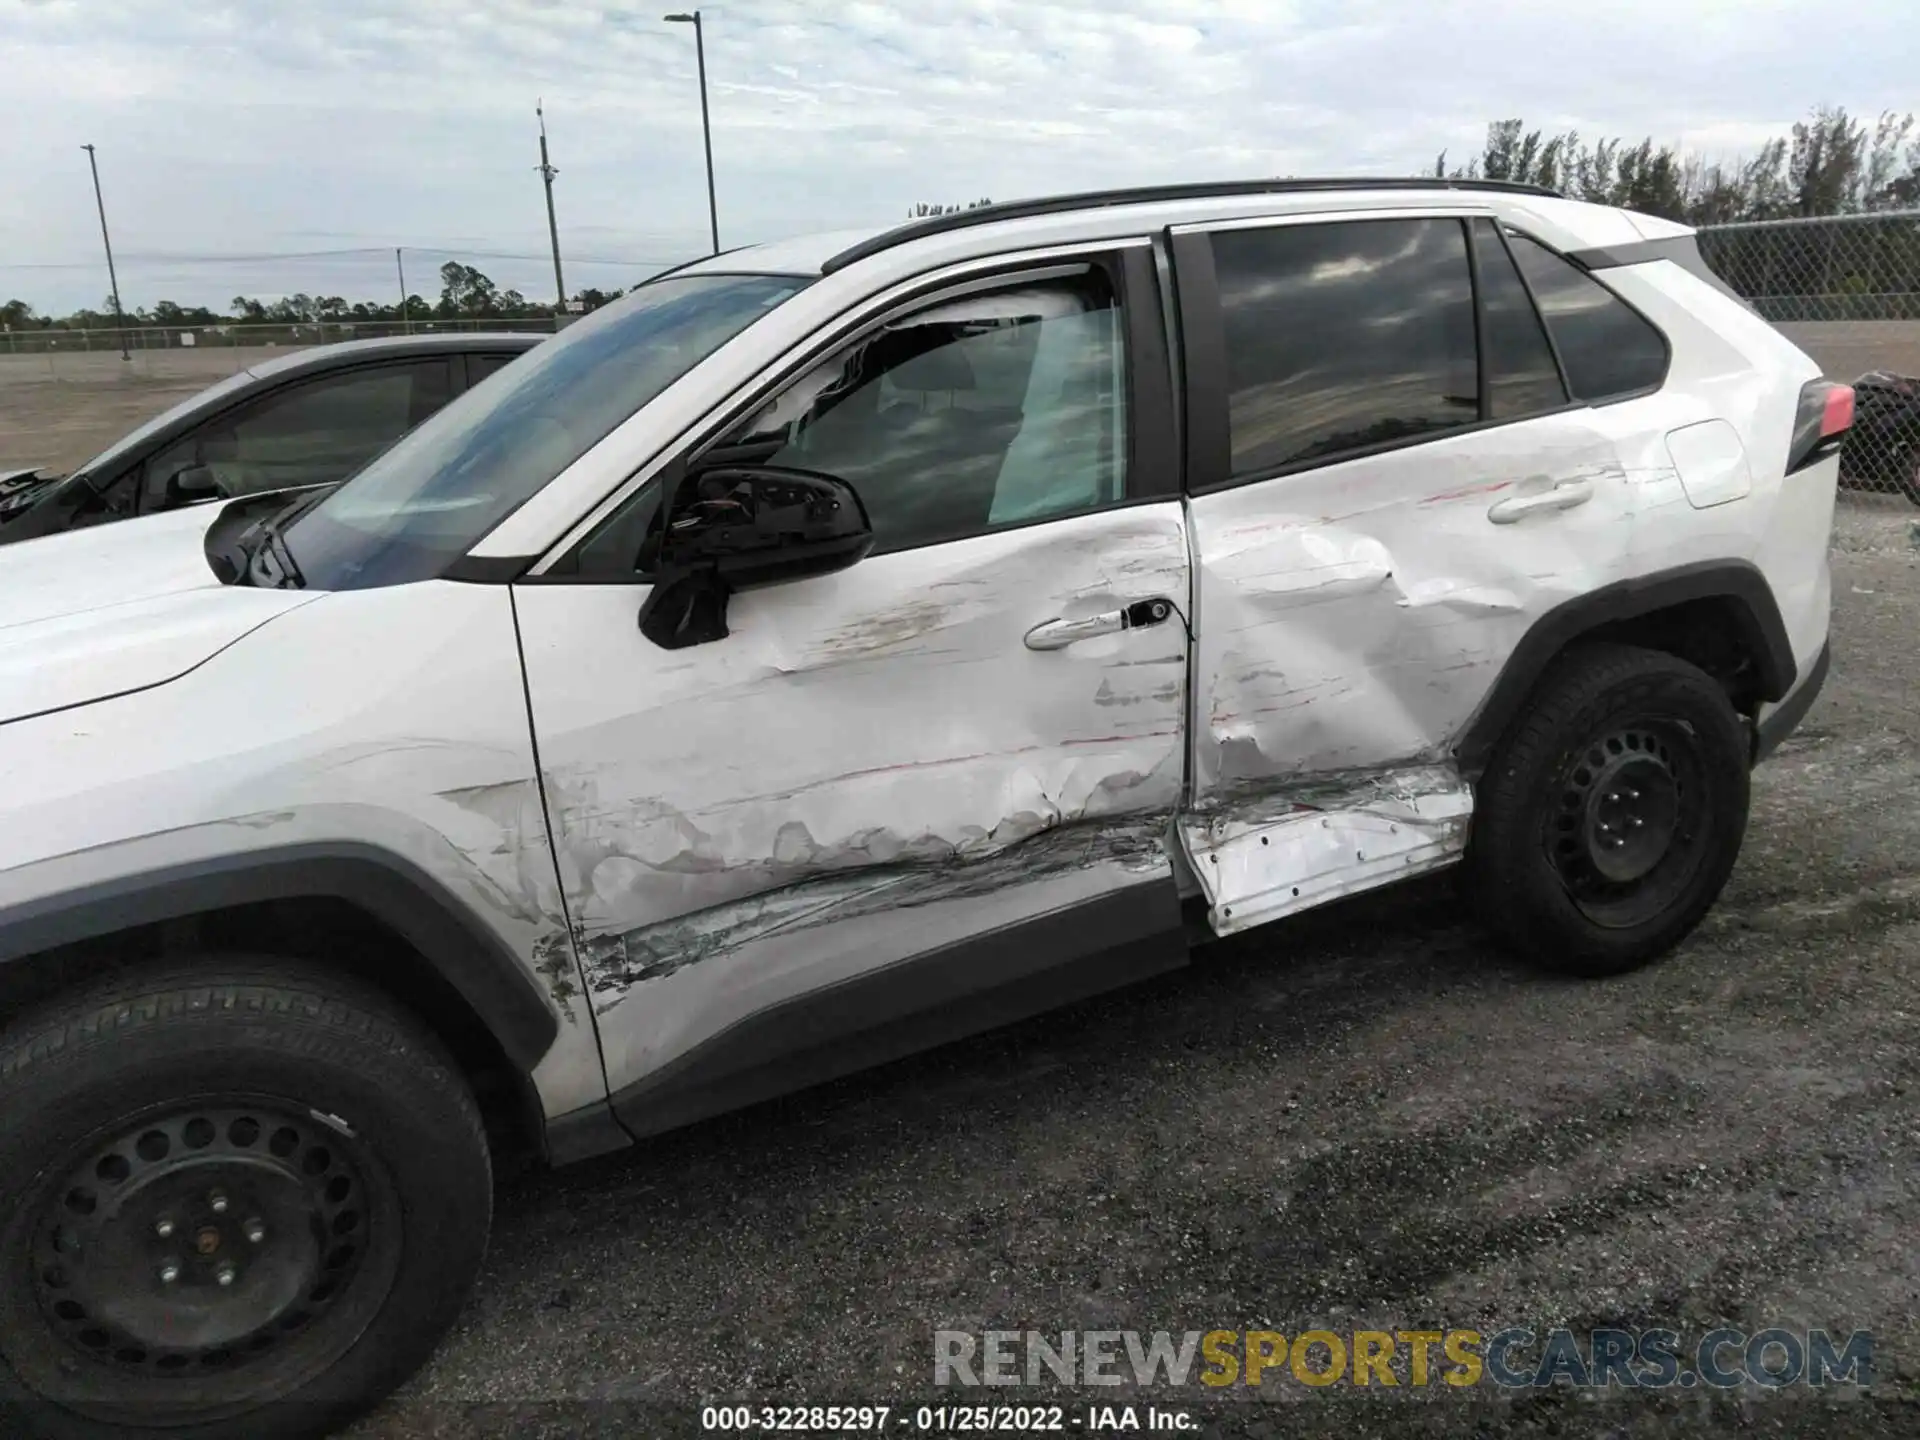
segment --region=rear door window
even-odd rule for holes
[[[1589,274],[1529,236],[1508,231],[1512,251],[1553,336],[1575,398],[1593,404],[1649,392],[1663,384],[1669,362],[1665,337],[1655,326]]]
[[[1344,221],[1224,231],[1211,236],[1226,350],[1231,475],[1247,479],[1476,423],[1480,419],[1473,291],[1465,228],[1457,218]]]

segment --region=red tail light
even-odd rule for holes
[[[1788,474],[1804,468],[1838,451],[1854,420],[1855,398],[1852,386],[1817,379],[1804,386],[1800,396],[1793,438],[1786,467]]]

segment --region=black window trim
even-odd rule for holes
[[[1175,435],[1178,410],[1160,287],[1154,264],[1151,237],[1144,235],[986,258],[957,274],[951,263],[917,278],[877,308],[862,302],[786,355],[771,380],[739,390],[670,449],[620,485],[585,526],[575,525],[544,569],[532,570],[519,556],[488,574],[476,572],[455,577],[485,582],[554,585],[629,585],[650,583],[647,574],[570,573],[565,570],[611,521],[655,483],[675,487],[685,478],[691,461],[814,366],[876,328],[952,293],[955,298],[994,291],[1022,275],[1099,265],[1110,278],[1123,314],[1128,432],[1124,495],[1116,502],[1057,515],[1046,515],[877,553],[876,558],[1181,498],[1183,477]]]
[[[1498,217],[1492,217],[1492,226],[1510,267],[1527,298],[1536,322],[1545,336],[1564,393],[1570,403],[1555,410],[1585,407],[1576,398],[1558,341],[1542,310],[1537,296],[1512,250],[1507,227]],[[1469,226],[1469,243],[1477,248],[1479,226]]]
[[[1570,254],[1560,250],[1522,227],[1495,218],[1511,254],[1509,233],[1527,239],[1551,255],[1569,265],[1623,305],[1657,336],[1661,344],[1663,357],[1659,378],[1654,384],[1593,399],[1578,400],[1584,407],[1599,408],[1651,396],[1664,389],[1671,372],[1674,354],[1672,341],[1663,328],[1635,304],[1606,282],[1591,266],[1581,263]],[[1526,278],[1523,268],[1515,255],[1515,266],[1535,303],[1535,308],[1559,359],[1560,349],[1551,324]],[[1563,362],[1563,378],[1570,396],[1574,394],[1571,377],[1565,370]]]
[[[1663,389],[1672,364],[1672,345],[1664,330],[1610,287],[1604,287],[1660,336],[1666,356],[1659,385],[1590,402],[1574,396],[1557,341],[1510,246],[1507,251],[1549,344],[1568,400],[1563,404],[1517,416],[1487,418],[1489,385],[1483,333],[1484,318],[1474,219],[1491,219],[1505,246],[1508,230],[1539,243],[1552,254],[1567,257],[1492,211],[1357,211],[1182,225],[1167,232],[1173,263],[1180,366],[1183,373],[1184,454],[1188,496],[1209,495],[1490,430],[1646,397]],[[1374,220],[1408,220],[1451,219],[1464,226],[1473,292],[1481,420],[1439,431],[1393,439],[1237,476],[1232,475],[1224,320],[1212,252],[1212,236],[1223,231]]]
[[[1486,300],[1476,235],[1478,227],[1472,218],[1462,218],[1460,222],[1469,272],[1469,295],[1475,351],[1477,424],[1490,419],[1492,407],[1491,380],[1487,348]]]

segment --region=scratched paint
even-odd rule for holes
[[[1223,934],[1456,859],[1464,848],[1472,791],[1450,763],[1451,748],[1483,702],[1522,633],[1554,604],[1619,576],[1632,541],[1631,517],[1649,489],[1627,472],[1611,439],[1586,416],[1574,413],[1466,435],[1201,497],[1192,502],[1197,600],[1191,804],[1180,830],[1191,863],[1210,899],[1212,927]],[[1494,507],[1563,482],[1591,492],[1579,506],[1499,524]]]
[[[424,874],[521,963],[561,1026],[532,1079],[550,1113],[561,1114],[605,1096],[604,1074],[572,951],[567,915],[547,835],[509,599],[499,587],[439,583],[335,594],[208,590],[209,606],[224,594],[294,594],[301,603],[165,684],[0,727],[0,785],[8,794],[13,822],[0,837],[0,907],[42,894],[186,865],[242,863],[251,854],[283,847],[350,846]],[[178,548],[205,574],[198,533],[161,516],[149,544]],[[93,570],[75,600],[101,607],[115,603],[113,571]],[[93,531],[15,548],[82,546]],[[128,577],[129,602],[146,603],[144,570]],[[141,533],[145,521],[100,532]]]
[[[1620,574],[1637,493],[1608,438],[1577,412],[1471,434],[1197,498],[1192,504],[1199,620],[1193,765],[1197,807],[1283,789],[1305,777],[1444,755],[1480,705],[1521,634],[1549,607]],[[1575,508],[1498,525],[1489,512],[1519,487],[1565,480],[1587,484],[1592,498]]]
[[[605,1011],[626,997],[630,988],[772,939],[793,938],[818,927],[841,925],[883,911],[898,911],[987,897],[1069,871],[1105,866],[1141,880],[1168,876],[1164,829],[1151,824],[1083,822],[1062,826],[985,857],[954,852],[944,857],[878,863],[810,877],[680,917],[619,932],[581,935],[579,945],[582,967],[597,1010]]]
[[[645,587],[525,586],[515,591],[552,832],[567,909],[578,928],[607,1053],[658,1054],[626,1045],[622,1028],[641,1024],[643,980],[714,968],[705,958],[804,912],[811,936],[866,922],[866,907],[940,894],[942,914],[1002,912],[994,892],[1054,885],[1062,856],[1075,855],[1108,886],[1130,878],[1084,836],[1133,828],[1165,835],[1182,795],[1188,599],[1187,550],[1180,506],[1170,503],[1090,515],[867,560],[841,574],[734,596],[726,641],[671,653],[650,645],[634,625]],[[1045,620],[1087,618],[1154,597],[1177,607],[1167,623],[1086,640],[1052,652],[1027,649],[1024,635]]]

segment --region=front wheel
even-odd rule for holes
[[[1567,653],[1546,674],[1528,708],[1505,736],[1480,784],[1468,851],[1469,879],[1485,919],[1519,954],[1549,969],[1589,976],[1625,972],[1667,953],[1696,926],[1717,898],[1738,856],[1748,814],[1750,736],[1720,685],[1695,666],[1663,653],[1617,644],[1593,644]]]
[[[432,1038],[375,993],[302,967],[245,958],[208,961],[146,977],[124,976],[25,1016],[0,1037],[0,1401],[31,1415],[33,1432],[73,1437],[319,1435],[369,1406],[419,1366],[452,1319],[483,1255],[491,1213],[491,1173],[481,1120],[463,1079]]]

